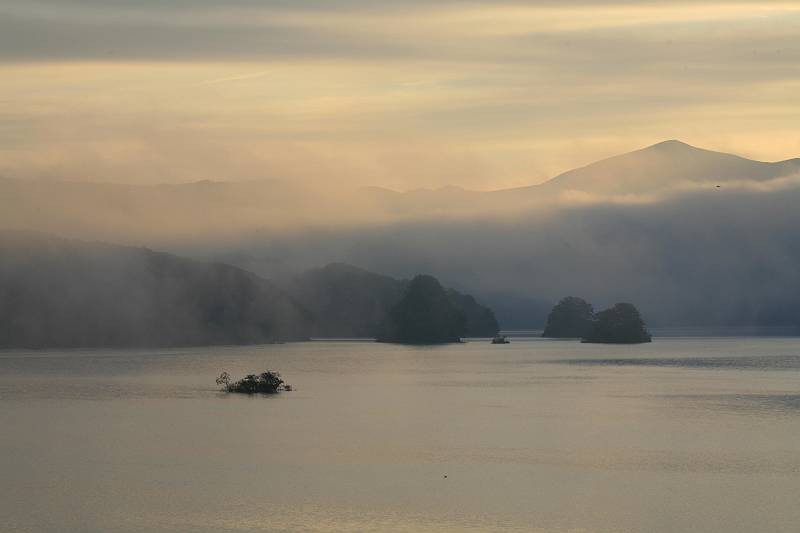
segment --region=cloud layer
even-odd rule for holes
[[[0,173],[12,176],[154,183],[207,179],[274,178],[381,185],[401,189],[449,184],[485,189],[534,183],[572,167],[667,138],[680,138],[696,144],[772,161],[799,155],[800,9],[796,2],[510,2],[483,4],[455,1],[206,1],[0,0]]]

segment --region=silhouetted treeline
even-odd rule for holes
[[[401,300],[390,310],[378,336],[379,342],[386,342],[410,344],[435,344],[459,342],[466,332],[466,317],[454,304],[437,279],[427,275],[418,275],[409,283]]]
[[[147,249],[62,239],[38,233],[0,232],[0,347],[104,347],[251,344],[304,339],[314,336],[347,337],[374,337],[379,334],[391,310],[404,296],[409,283],[337,263],[307,273],[282,287],[242,269],[225,264],[201,262]],[[464,329],[458,331],[459,336],[492,336],[499,328],[492,312],[469,296],[449,289],[444,298],[463,318]]]
[[[547,326],[541,336],[551,338],[581,338],[584,342],[595,343],[616,343],[625,344],[651,342],[651,337],[639,312],[635,306],[629,303],[618,303],[608,309],[595,313],[592,305],[581,298],[571,296],[562,299],[551,311],[547,320]]]
[[[542,336],[550,338],[582,338],[588,333],[592,325],[592,321],[594,317],[594,311],[593,306],[581,298],[570,296],[561,300],[552,310],[548,316],[546,326]]]
[[[635,306],[629,303],[618,303],[610,308],[599,312],[595,314],[588,331],[583,337],[583,342],[594,343],[634,344],[651,342],[651,334],[647,331],[644,321]]]

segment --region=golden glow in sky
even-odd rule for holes
[[[796,2],[555,2],[363,1],[147,0],[0,0],[0,176],[143,183],[274,178],[387,186],[398,190],[452,184],[480,190],[537,183],[564,170],[670,138],[763,160],[800,157],[800,5]]]

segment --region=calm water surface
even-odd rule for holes
[[[529,339],[494,347],[484,341],[434,348],[411,348],[363,342],[319,342],[266,346],[136,351],[0,352],[0,531],[62,532],[375,531],[706,532],[798,531],[800,512],[800,338],[672,338],[641,346],[602,346]],[[274,397],[225,396],[217,392],[214,379],[223,369],[235,375],[277,368],[297,390]]]

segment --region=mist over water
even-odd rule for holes
[[[798,232],[800,193],[800,159],[767,163],[693,147],[673,139],[561,174],[541,185],[481,193],[456,187],[395,192],[386,189],[274,180],[227,183],[204,181],[180,185],[129,185],[0,179],[0,228],[34,230],[75,238],[146,246],[201,260],[220,261],[290,285],[291,279],[304,271],[338,261],[402,279],[426,272],[496,309],[503,328],[540,328],[549,307],[565,295],[579,295],[601,308],[620,301],[636,302],[650,326],[761,326],[800,328]]]
[[[674,2],[614,0],[226,0],[0,0],[0,533],[283,532],[796,533],[800,530],[800,155],[800,2],[793,0]],[[290,387],[268,396],[242,396],[240,377],[279,370]],[[540,338],[546,328],[588,340]],[[459,341],[430,347],[382,343]],[[646,341],[644,345],[587,344]]]
[[[5,480],[0,486],[0,530],[45,532],[224,531],[619,531],[790,532],[800,520],[795,498],[800,490],[800,403],[798,399],[800,344],[796,338],[660,338],[648,346],[606,346],[513,337],[511,345],[491,346],[484,340],[433,348],[413,348],[364,342],[319,342],[264,346],[147,350],[0,351],[0,465]],[[214,377],[224,369],[236,376],[266,368],[278,369],[297,390],[274,397],[228,397],[217,392]]]

